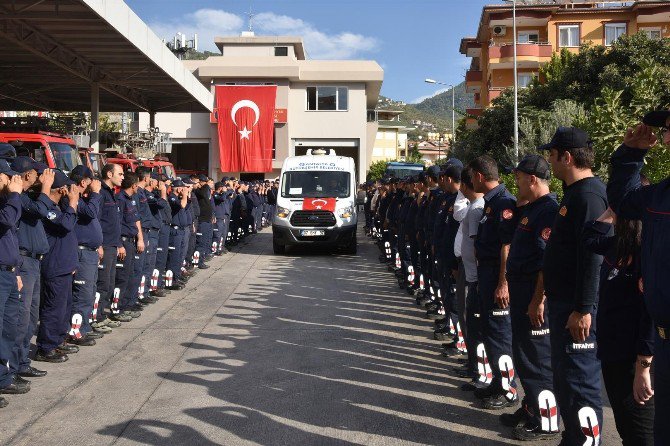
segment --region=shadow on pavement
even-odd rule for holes
[[[440,344],[432,340],[432,323],[422,318],[424,313],[415,306],[413,299],[398,288],[393,277],[377,260],[378,251],[369,239],[360,235],[359,255],[321,255],[313,250],[295,251],[286,256],[272,256],[266,247],[258,264],[262,269],[246,278],[197,339],[184,345],[189,348],[181,363],[171,371],[159,373],[168,389],[186,395],[193,389],[206,393],[205,408],[186,401],[185,408],[174,408],[180,420],[189,419],[189,423],[150,419],[143,409],[131,423],[104,427],[99,433],[135,442],[154,445],[192,444],[197,445],[255,443],[265,445],[331,445],[460,444],[475,445],[516,444],[498,424],[498,413],[489,413],[472,406],[472,396],[457,388],[465,381],[449,377],[446,367],[457,363],[441,356]],[[250,243],[271,244],[271,234],[262,232]]]

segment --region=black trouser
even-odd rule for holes
[[[107,318],[105,311],[110,308],[114,292],[116,276],[117,252],[117,247],[111,246],[103,246],[103,258],[98,267],[97,290],[100,296],[96,320],[101,322]]]
[[[623,446],[650,446],[654,444],[654,397],[642,406],[636,403],[632,393],[635,370],[635,361],[621,361],[613,362],[601,361],[604,384],[613,411],[617,430],[622,440]]]
[[[133,289],[131,284],[134,270],[134,259],[136,252],[136,243],[134,238],[126,237],[122,240],[126,253],[124,260],[117,264],[117,270],[116,274],[115,287],[119,289],[119,294],[118,311],[124,311],[137,303],[137,288]]]
[[[466,325],[465,340],[468,353],[468,368],[474,378],[477,374],[478,368],[477,347],[482,342],[481,323],[481,304],[478,293],[478,282],[466,282],[465,324]]]

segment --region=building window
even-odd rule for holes
[[[661,28],[642,28],[641,27],[640,32],[644,33],[649,39],[654,40],[661,40],[663,36],[662,37],[662,32]]]
[[[538,43],[540,39],[539,38],[539,32],[537,31],[521,31],[519,32],[518,33],[517,42],[520,43]]]
[[[559,47],[579,47],[580,43],[580,25],[559,25]]]
[[[518,87],[521,88],[525,88],[529,87],[532,82],[534,75],[531,73],[519,73],[518,76]]]
[[[348,87],[321,86],[316,87],[307,87],[307,111],[348,111]]]
[[[288,47],[275,47],[274,50],[275,56],[288,56]]]
[[[605,39],[605,46],[610,46],[621,36],[626,34],[627,30],[627,23],[608,23],[604,25]]]

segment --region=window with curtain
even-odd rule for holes
[[[608,46],[612,45],[619,37],[626,34],[627,28],[627,23],[609,23],[605,25],[605,45]]]
[[[578,47],[580,44],[580,29],[579,25],[559,25],[559,47]]]

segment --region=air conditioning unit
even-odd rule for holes
[[[493,26],[492,32],[493,36],[500,37],[505,36],[506,34],[506,26],[503,25]]]

